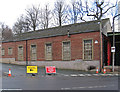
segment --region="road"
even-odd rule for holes
[[[2,89],[11,89],[16,90],[14,89],[23,90],[118,90],[118,76],[80,76],[82,77],[74,76],[64,76],[66,75],[75,74],[79,74],[83,73],[85,74],[87,72],[80,71],[62,70],[57,70],[58,74],[56,75],[45,75],[45,71],[44,68],[39,68],[38,71],[38,75],[37,75],[34,77],[28,74],[27,76],[26,71],[26,70],[25,66],[21,66],[5,64],[2,64],[2,72],[4,73],[8,72],[9,68],[12,70],[12,77],[8,77],[3,75],[2,80]]]

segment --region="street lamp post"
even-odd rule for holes
[[[113,47],[115,47],[115,36],[114,25],[114,21],[116,17],[120,16],[120,14],[119,14],[113,17]],[[114,68],[115,56],[115,52],[112,53],[113,58],[112,63],[112,70],[114,73]]]

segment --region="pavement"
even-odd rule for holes
[[[102,77],[109,76],[120,76],[119,72],[106,72],[105,74],[101,73],[96,74],[96,72],[94,71],[86,71],[72,70],[58,69],[55,70],[57,71],[56,74],[58,76],[63,76],[78,77],[83,77],[88,76],[86,77],[99,76],[104,76]],[[8,69],[11,68],[12,70],[12,75],[15,76],[19,74],[19,75],[23,75],[24,74],[25,76],[26,72],[26,66],[25,65],[21,65],[9,64],[2,64],[3,67],[7,67],[5,66],[9,67],[5,69],[6,68],[2,68],[2,76],[8,76]],[[39,75],[42,76],[40,75],[45,76],[45,68],[38,67],[38,74],[36,75]],[[17,67],[19,72],[15,71],[16,69]],[[22,73],[21,71],[22,69]]]
[[[113,72],[108,72],[104,74],[103,73],[99,73],[97,74],[94,72],[87,71],[89,72],[83,71],[69,70],[64,70],[58,69],[55,71],[57,71],[55,75],[59,76],[74,77],[86,77],[101,76],[105,77],[108,76],[120,76],[120,74],[118,74],[117,72],[111,73]],[[25,66],[14,65],[8,64],[3,64],[3,67],[7,67],[8,68],[3,68],[2,72],[2,76],[8,76],[8,72],[9,68],[11,69],[12,73],[12,77],[19,76],[26,76],[26,71],[26,70]],[[45,76],[48,74],[45,74],[45,69],[43,68],[38,67],[38,73],[34,75],[38,76],[36,77],[41,76]],[[32,76],[32,74],[27,74],[28,75]],[[48,75],[53,75],[51,74],[50,74]],[[17,67],[17,71],[16,69]]]

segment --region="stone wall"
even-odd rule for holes
[[[7,63],[11,62],[15,62],[15,58],[0,58],[0,62],[3,63],[1,62],[5,63],[3,62]]]
[[[54,66],[59,69],[66,69],[77,70],[81,70],[88,71],[90,67],[91,66],[97,68],[95,67],[99,67],[99,61],[88,61],[77,60],[73,61],[27,61],[29,62],[28,65],[35,65],[39,67],[52,66]],[[1,63],[6,63],[20,65],[26,65],[26,61],[15,61],[15,59],[10,59],[6,58],[8,59],[3,59],[3,62]]]

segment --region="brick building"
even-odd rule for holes
[[[5,58],[15,58],[15,61],[27,61],[25,60],[32,61],[50,61],[48,62],[55,61],[63,61],[61,62],[68,61],[74,61],[78,60],[93,62],[95,61],[98,62],[100,61],[100,22],[98,21],[87,21],[89,22],[85,22],[67,25],[61,27],[57,27],[45,29],[24,33],[18,36],[15,36],[13,39],[5,40],[2,42],[2,57]],[[111,27],[109,19],[103,19],[101,23],[102,25],[102,37],[103,47],[102,45],[103,51],[103,63],[104,63],[108,64],[110,61],[110,42],[108,37],[107,36],[107,32],[112,32]]]

